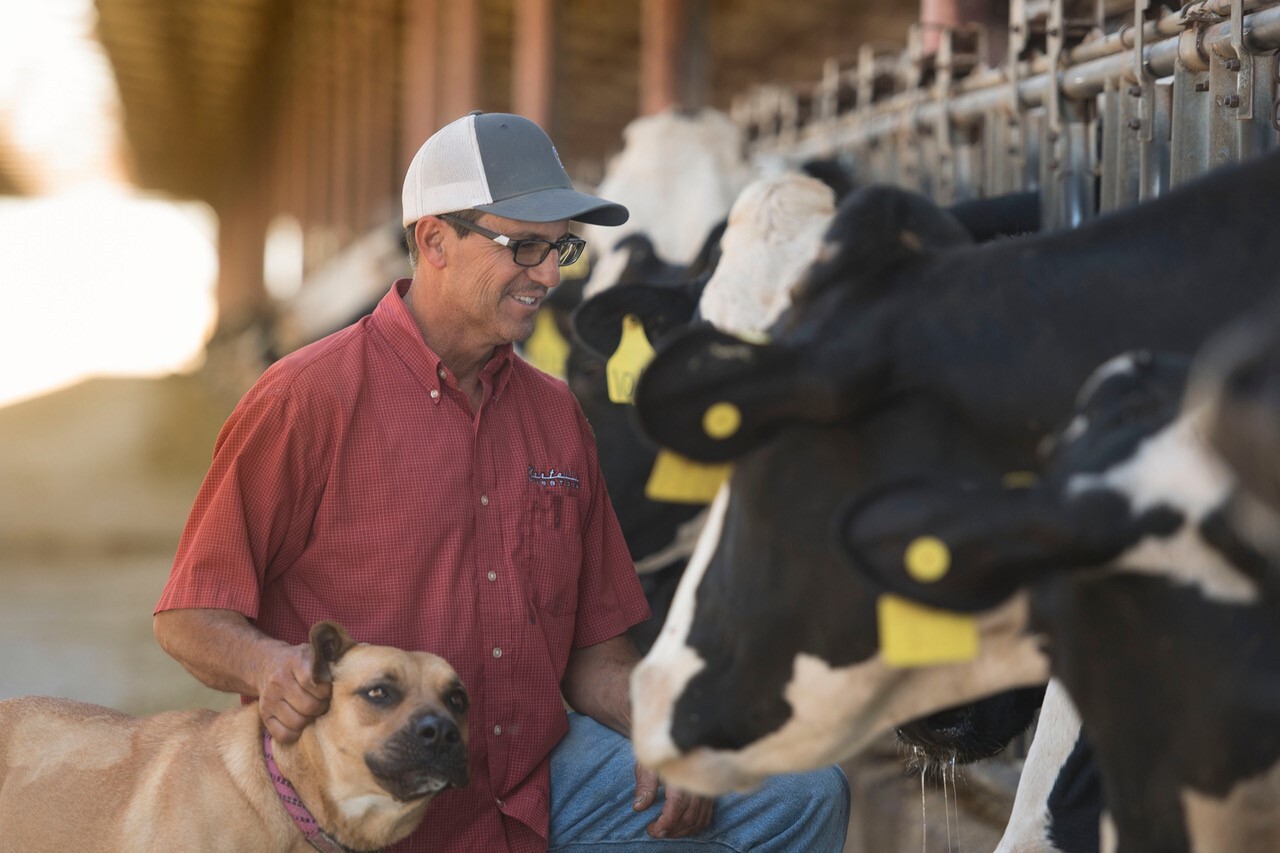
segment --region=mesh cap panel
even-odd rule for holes
[[[474,115],[469,115],[448,125],[429,138],[416,154],[408,170],[402,194],[405,227],[423,216],[473,208],[492,202],[476,138]]]

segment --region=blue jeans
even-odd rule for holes
[[[569,713],[570,731],[550,755],[551,789],[550,851],[605,851],[619,853],[690,850],[707,851],[765,851],[781,853],[839,853],[843,848],[849,817],[850,786],[838,766],[803,774],[771,777],[753,792],[726,795],[717,799],[712,824],[698,836],[680,839],[652,839],[645,828],[659,817],[664,800],[661,789],[655,804],[643,813],[631,808],[635,797],[634,756],[629,740],[583,715]]]

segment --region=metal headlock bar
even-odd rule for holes
[[[825,62],[821,80],[811,85],[761,87],[736,100],[731,112],[755,150],[795,162],[832,155],[846,159],[861,182],[890,182],[923,192],[943,204],[1040,188],[1045,227],[1073,226],[1097,213],[1147,199],[1220,164],[1244,159],[1279,146],[1276,51],[1280,48],[1280,0],[1200,0],[1174,11],[1140,0],[1011,0],[1007,60],[997,69],[984,64],[986,33],[979,27],[940,28],[938,50],[926,56],[922,27],[912,27],[905,52],[864,44],[852,61],[835,57]]]

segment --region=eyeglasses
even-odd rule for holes
[[[553,242],[539,239],[513,239],[451,214],[440,214],[441,218],[488,238],[512,251],[515,264],[525,267],[536,267],[542,263],[553,248],[557,253],[557,262],[560,267],[571,265],[579,259],[586,245],[585,241],[578,237],[570,235]]]

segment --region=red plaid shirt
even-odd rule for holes
[[[267,634],[295,644],[305,642],[310,625],[325,618],[339,622],[359,641],[438,653],[457,669],[471,695],[470,785],[441,794],[429,808],[423,827],[395,851],[520,851],[545,849],[549,814],[549,753],[568,728],[559,688],[570,650],[614,638],[649,614],[598,467],[593,434],[566,384],[542,374],[503,346],[482,371],[483,401],[477,417],[451,374],[426,346],[402,299],[409,281],[400,280],[369,317],[274,364],[242,400],[220,432],[210,470],[199,492],[158,608],[224,608],[242,612]]]

